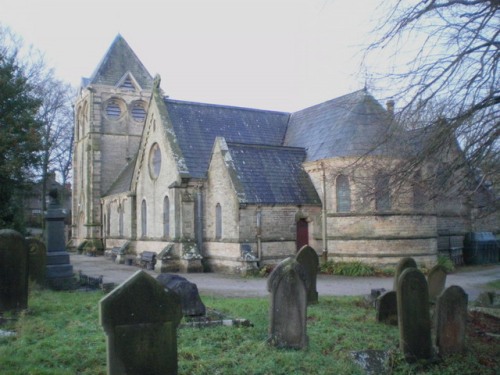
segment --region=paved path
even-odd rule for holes
[[[208,295],[215,295],[231,297],[260,297],[268,295],[265,278],[243,277],[212,273],[177,273],[196,284],[201,294]],[[365,295],[370,293],[371,289],[382,288],[389,290],[393,288],[393,277],[353,277],[318,275],[317,288],[319,295],[334,295],[338,296],[347,295]],[[116,264],[104,257],[91,257],[83,255],[71,254],[70,259],[75,272],[82,271],[85,275],[95,277],[103,275],[103,282],[120,284],[139,269],[138,267]],[[462,267],[456,272],[447,276],[446,286],[455,285],[461,286],[469,296],[470,301],[474,300],[485,288],[485,284],[494,280],[500,280],[500,264],[492,265]],[[152,271],[148,271],[153,276],[158,275]]]

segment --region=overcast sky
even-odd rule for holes
[[[139,1],[121,0],[0,0],[0,22],[22,37],[25,42],[44,52],[47,63],[55,68],[57,77],[76,86],[80,83],[81,78],[90,76],[118,33],[124,37],[152,75],[160,74],[162,78],[161,86],[165,93],[176,99],[288,111],[298,110],[362,88],[368,83],[368,88],[376,92],[376,87],[370,87],[370,70],[361,65],[363,48],[369,41],[370,30],[374,27],[374,11],[380,1],[370,0],[144,0]]]

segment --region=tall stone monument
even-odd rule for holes
[[[70,263],[70,257],[66,250],[65,231],[64,222],[67,215],[60,206],[57,189],[52,189],[49,194],[50,200],[49,205],[45,219],[46,221],[46,237],[45,239],[47,251],[46,264],[46,282],[48,286],[57,289],[67,289],[72,286],[73,278],[73,267]]]

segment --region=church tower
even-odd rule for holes
[[[73,165],[73,200],[72,215],[74,244],[78,246],[85,240],[102,239],[102,225],[101,198],[110,188],[122,170],[136,158],[152,88],[153,78],[121,35],[118,35],[113,42],[91,78],[83,78],[79,94],[75,104],[75,117]]]

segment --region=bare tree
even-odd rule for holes
[[[42,183],[42,196],[46,195],[49,188],[47,185],[49,173],[58,172],[64,186],[70,177],[71,167],[73,132],[73,114],[72,105],[73,91],[70,86],[55,78],[52,69],[44,72],[36,83],[37,93],[42,103],[38,113],[38,119],[43,125],[43,131],[40,172]],[[45,211],[45,200],[43,200],[42,207]]]
[[[453,171],[467,171],[468,178],[464,179],[460,193],[473,193],[481,187],[497,182],[499,177],[500,123],[500,82],[498,73],[500,50],[500,0],[429,0],[423,1],[395,0],[390,7],[384,9],[383,19],[378,29],[381,37],[368,48],[367,59],[383,50],[396,51],[392,57],[400,62],[389,75],[384,75],[384,80],[393,79],[391,86],[402,88],[392,98],[402,107],[399,119],[407,127],[409,138],[405,147],[410,151],[414,146],[416,152],[410,153],[397,171],[401,177],[410,178],[430,160],[442,161],[444,153],[448,153],[453,163],[447,163],[439,172],[448,171],[444,176],[457,178]],[[434,179],[444,179],[436,174]],[[456,157],[459,153],[465,157]]]

